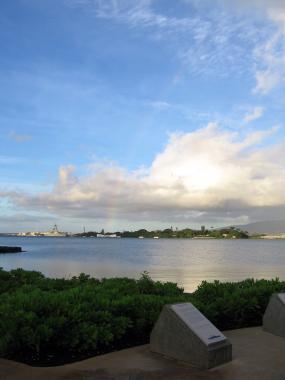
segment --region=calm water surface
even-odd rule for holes
[[[83,238],[0,237],[0,245],[21,246],[26,252],[15,254],[0,255],[0,266],[6,269],[22,268],[30,270],[38,270],[51,277],[69,277],[84,272],[99,278],[117,276],[125,276],[138,278],[142,271],[148,271],[153,279],[163,281],[175,281],[187,291],[193,291],[202,280],[212,281],[216,279],[222,281],[236,281],[248,278],[276,278],[285,279],[285,240],[274,240],[270,241],[258,240],[200,240],[178,239],[117,239]]]

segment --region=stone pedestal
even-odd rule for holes
[[[202,313],[190,303],[182,303],[182,304],[165,305],[155,325],[150,338],[150,347],[152,351],[183,361],[200,368],[210,368],[232,360],[232,347],[229,341]]]
[[[271,333],[285,338],[285,293],[281,293],[277,294],[273,294],[271,297],[263,318],[263,329]]]

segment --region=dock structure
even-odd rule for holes
[[[17,246],[18,247],[4,246],[0,246],[0,253],[15,253],[22,252],[22,248]]]
[[[268,332],[285,338],[285,293],[274,293],[271,297],[263,317],[263,329]]]
[[[228,339],[195,307],[190,303],[182,303],[180,304],[165,305],[152,331],[150,339],[150,347],[151,351],[159,353],[171,358],[179,360],[200,368],[211,368],[232,360],[232,346]]]

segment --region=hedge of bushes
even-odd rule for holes
[[[124,278],[117,278],[97,280],[84,274],[70,279],[52,279],[44,277],[41,273],[19,269],[8,272],[0,269],[0,356],[21,361],[36,365],[58,364],[148,342],[150,332],[163,306],[168,303],[183,302],[192,302],[221,330],[260,325],[262,321],[262,317],[271,294],[285,290],[285,283],[278,280],[247,280],[237,283],[203,282],[193,294],[187,294],[174,283],[153,282],[145,272],[139,280]]]

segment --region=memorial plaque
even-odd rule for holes
[[[218,342],[226,340],[226,338],[206,317],[196,308],[190,303],[183,303],[179,304],[171,305],[172,310],[176,313],[187,326],[192,329],[193,332],[207,345],[214,344]]]
[[[285,293],[279,293],[278,296],[280,300],[281,300],[284,305],[285,303]]]
[[[226,337],[196,308],[190,303],[182,303],[180,304],[166,305],[163,309],[155,326],[151,334],[150,343],[151,350],[162,354],[188,363],[201,368],[210,368],[222,364],[231,360],[232,356],[232,346]]]
[[[263,318],[263,329],[268,332],[285,338],[285,293],[281,293],[277,294],[273,294],[271,297]]]

